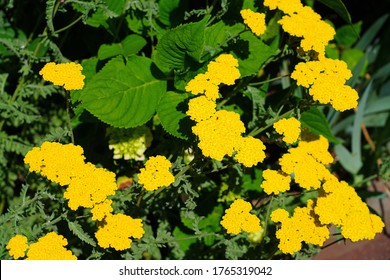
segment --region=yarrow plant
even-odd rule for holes
[[[371,161],[372,155],[365,157],[360,132],[373,144],[363,120],[368,120],[367,112],[381,113],[388,107],[373,104],[364,109],[369,100],[381,100],[378,95],[368,99],[369,90],[384,77],[375,78],[376,83],[368,82],[362,73],[374,67],[374,61],[359,61],[365,57],[373,57],[374,42],[359,43],[361,55],[358,62],[345,55],[355,42],[348,44],[340,39],[347,28],[323,19],[313,6],[299,0],[263,0],[261,5],[255,1],[214,1],[211,5],[183,0],[130,3],[111,0],[103,0],[85,5],[78,1],[46,1],[46,27],[40,35],[29,34],[26,46],[14,46],[9,51],[20,51],[18,61],[28,57],[18,75],[22,75],[15,91],[4,103],[8,111],[3,114],[6,119],[0,122],[0,147],[8,148],[5,154],[0,153],[0,168],[12,165],[1,160],[11,152],[18,152],[11,164],[18,163],[17,173],[8,176],[20,181],[12,191],[1,193],[0,254],[3,259],[285,259],[310,258],[319,253],[331,236],[354,242],[374,239],[386,227],[380,215],[366,204],[368,186],[374,180],[388,179],[386,150],[375,151],[381,166],[362,168],[363,160]],[[13,88],[5,75],[0,75],[0,99],[9,95],[1,88]],[[90,34],[91,29],[106,31],[100,39],[79,38],[77,34]],[[13,137],[3,141],[3,127],[5,136],[20,130],[24,138]],[[331,6],[342,18],[350,20],[349,12]],[[22,129],[11,117],[14,112],[26,124]],[[37,108],[28,107],[27,97],[37,101]],[[0,39],[0,47],[9,47],[12,41]],[[67,41],[80,42],[75,53]],[[15,34],[9,30],[0,28],[0,34]],[[54,95],[50,102],[42,99],[50,94]],[[62,22],[66,19],[77,18],[74,22]],[[79,32],[63,32],[75,28]],[[45,119],[34,124],[37,117]],[[31,112],[35,117],[25,118]],[[351,120],[350,129],[345,126]]]

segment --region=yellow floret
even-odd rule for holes
[[[13,257],[14,259],[18,259],[25,256],[25,253],[29,246],[27,242],[28,242],[28,238],[22,235],[18,234],[16,235],[10,239],[6,247],[9,251],[9,255]]]
[[[159,155],[154,157],[150,157],[148,161],[145,164],[145,168],[141,168],[138,177],[138,183],[143,185],[145,189],[150,191],[155,190],[161,187],[170,185],[174,182],[175,178],[170,171],[172,165],[170,161],[163,156]]]
[[[268,170],[264,170],[262,175],[263,177],[263,181],[261,184],[261,188],[263,188],[264,192],[268,194],[274,193],[276,195],[282,192],[288,191],[290,188],[291,177],[281,171],[279,171],[267,169]]]
[[[300,123],[297,119],[292,117],[293,118],[286,119],[284,118],[280,120],[273,124],[273,126],[277,133],[281,134],[285,137],[283,137],[283,141],[288,144],[292,144],[296,142],[298,139],[300,135],[301,131]]]
[[[235,159],[242,164],[247,167],[251,167],[261,162],[265,159],[265,152],[264,154],[265,146],[261,140],[250,136],[246,137],[241,137],[238,141],[234,148],[237,152]]]
[[[39,74],[42,75],[44,80],[52,82],[55,85],[62,86],[68,90],[81,90],[84,86],[84,82],[85,76],[81,73],[82,69],[83,69],[81,65],[73,62],[58,64],[53,62],[49,62],[40,70]]]
[[[210,100],[205,96],[200,96],[190,100],[188,104],[189,108],[187,112],[186,113],[191,119],[197,122],[205,120],[210,118],[216,111],[216,104],[215,102]]]

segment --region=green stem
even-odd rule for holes
[[[270,79],[269,79],[265,81],[250,83],[247,85],[254,86],[260,85],[264,84],[274,81],[285,78],[286,77],[290,75],[284,75],[282,76],[277,77]]]
[[[54,34],[57,34],[64,31],[68,29],[74,25],[78,22],[84,17],[82,16],[79,17],[75,20],[69,24],[64,27],[59,29],[54,32]]]
[[[283,118],[287,117],[293,113],[295,109],[292,109],[281,115],[279,115],[272,119],[272,121],[268,124],[262,127],[253,130],[247,135],[250,136],[255,136],[272,126],[273,124]]]
[[[70,109],[69,111],[70,105],[70,95],[68,91],[66,91],[66,113],[69,132],[70,137],[71,139],[71,141],[74,145],[74,137],[73,130],[70,117]]]

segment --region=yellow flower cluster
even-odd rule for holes
[[[276,231],[276,236],[280,241],[278,246],[281,251],[286,254],[292,254],[300,250],[302,246],[302,242],[322,246],[329,237],[330,234],[327,226],[319,225],[313,212],[313,201],[309,200],[307,206],[308,207],[298,207],[294,209],[294,213],[290,218],[288,212],[283,209],[277,209],[272,212],[271,219],[274,222],[281,222],[281,227]]]
[[[83,149],[79,146],[71,144],[64,144],[52,142],[44,142],[41,147],[35,147],[27,153],[24,159],[25,163],[30,165],[30,171],[38,172],[52,181],[64,186],[68,185],[63,197],[69,200],[68,205],[72,210],[76,210],[78,207],[93,208],[95,204],[101,203],[110,195],[114,195],[117,188],[115,178],[115,174],[103,168],[96,168],[92,163],[85,163],[83,153]]]
[[[347,68],[347,64],[343,61],[326,58],[316,61],[302,62],[296,65],[295,69],[291,75],[291,78],[295,79],[298,85],[309,88],[309,93],[313,98],[315,100],[325,104],[331,103],[332,107],[339,111],[344,111],[352,108],[356,108],[357,106],[358,93],[349,86],[345,85],[345,82],[352,77],[351,71]]]
[[[316,137],[312,136],[314,135],[308,136],[302,135],[297,147],[291,148],[279,159],[279,163],[283,172],[292,176],[293,176],[295,182],[299,184],[303,188],[309,190],[312,188],[319,189],[323,180],[330,174],[329,170],[324,166],[333,162],[333,158],[328,151],[329,144],[326,138],[321,135]]]
[[[250,167],[264,160],[265,156],[265,147],[260,140],[252,137],[243,137],[241,134],[245,132],[245,127],[238,113],[222,110],[216,110],[216,100],[219,96],[218,85],[222,83],[230,85],[234,84],[235,79],[239,78],[240,74],[237,68],[238,62],[231,54],[221,54],[216,60],[209,63],[207,73],[203,74],[199,74],[187,84],[186,89],[194,94],[204,94],[189,101],[189,108],[186,114],[197,123],[192,128],[193,133],[198,136],[199,140],[198,146],[202,151],[203,155],[218,160],[222,160],[224,156],[232,156],[235,152],[235,159],[244,165]]]
[[[65,248],[68,243],[66,239],[61,235],[54,232],[51,232],[38,239],[38,241],[29,245],[27,243],[27,237],[20,235],[16,235],[12,238],[10,240],[6,248],[9,250],[9,254],[15,259],[17,259],[25,256],[27,250],[27,256],[26,260],[76,260],[77,258],[73,253]]]
[[[267,169],[268,170],[264,170],[262,176],[263,176],[263,180],[261,184],[261,188],[263,188],[264,192],[268,194],[274,193],[276,195],[282,192],[287,192],[290,188],[291,177],[281,171],[279,171]]]
[[[340,181],[327,169],[325,165],[332,163],[333,159],[328,150],[329,144],[326,138],[314,135],[303,129],[297,146],[290,149],[278,160],[282,170],[263,170],[263,181],[261,186],[267,194],[289,191],[291,178],[304,189],[318,189],[321,196],[317,199],[308,201],[307,207],[295,209],[294,214],[290,219],[287,210],[277,209],[272,213],[271,218],[274,222],[281,222],[282,226],[275,234],[280,241],[279,248],[282,252],[292,254],[300,250],[302,242],[318,245],[322,245],[329,236],[328,227],[332,224],[340,228],[343,236],[355,242],[364,239],[372,239],[383,230],[384,224],[379,217],[370,213],[367,206],[352,188],[346,182]]]
[[[136,128],[124,129],[111,127],[107,129],[107,134],[109,138],[109,149],[113,150],[114,154],[113,159],[120,159],[122,158],[126,160],[134,159],[140,161],[145,159],[144,151],[150,146],[153,139],[153,136],[150,130],[147,126],[141,126]]]
[[[81,65],[73,62],[57,64],[53,62],[49,62],[40,70],[39,74],[42,75],[44,80],[52,82],[54,85],[63,86],[67,90],[81,90],[84,86],[84,82],[85,76],[81,72],[83,68]]]
[[[130,248],[132,241],[131,237],[136,238],[140,238],[144,235],[144,231],[141,219],[133,219],[132,217],[122,214],[116,214],[112,215],[105,216],[104,222],[100,225],[98,230],[95,234],[95,236],[98,241],[99,246],[103,248],[107,248],[111,247],[117,250],[124,250]]]
[[[15,259],[18,259],[25,256],[26,250],[27,250],[29,246],[27,242],[28,242],[28,238],[22,235],[18,234],[16,235],[10,239],[6,247],[7,250],[9,250],[9,255]]]
[[[273,124],[273,126],[276,132],[283,135],[283,141],[288,144],[294,144],[298,139],[300,135],[301,131],[301,124],[296,118],[292,117],[288,119],[284,118],[280,120]]]
[[[219,96],[219,89],[218,87],[220,84],[233,85],[236,79],[240,78],[240,73],[238,69],[238,61],[230,54],[222,54],[213,61],[208,64],[208,68],[207,72],[203,74],[199,74],[187,84],[185,88],[187,92],[190,92],[195,95],[200,94],[204,94],[209,100],[216,101]]]
[[[318,60],[299,63],[290,77],[297,80],[297,84],[310,89],[309,93],[315,100],[325,104],[330,104],[335,109],[339,111],[343,111],[356,108],[358,96],[357,91],[344,83],[351,77],[351,73],[347,68],[347,64],[342,61],[325,58],[325,48],[329,41],[333,39],[335,32],[334,28],[327,23],[321,20],[321,17],[308,6],[303,6],[300,0],[265,0],[263,4],[271,9],[277,8],[286,14],[277,22],[282,25],[285,31],[294,36],[302,38],[301,43],[301,47],[305,52],[314,51],[318,54]]]
[[[144,168],[141,168],[140,172],[138,175],[138,183],[143,185],[145,189],[150,191],[155,190],[163,186],[168,186],[173,183],[175,179],[170,170],[172,165],[170,161],[163,156],[159,155],[154,157],[150,157],[146,163]]]
[[[253,214],[249,213],[252,209],[251,203],[245,201],[242,199],[237,199],[231,204],[230,208],[226,210],[224,215],[220,223],[227,231],[227,233],[233,234],[237,234],[243,231],[246,232],[256,232],[262,229],[261,227],[259,218]]]
[[[265,15],[264,13],[260,13],[254,12],[249,9],[245,9],[240,11],[240,13],[243,19],[245,24],[250,28],[252,32],[258,36],[263,34],[264,33],[266,29],[265,20]]]
[[[354,242],[365,239],[369,240],[374,238],[376,234],[381,232],[384,226],[384,224],[378,216],[371,214],[367,206],[357,194],[353,188],[343,181],[339,181],[334,175],[330,175],[323,185],[324,194],[317,199],[316,205],[314,211],[319,217],[319,221],[323,224],[333,224],[341,228],[341,232],[344,237],[348,238]]]
[[[301,42],[301,46],[304,51],[308,52],[312,50],[318,53],[321,58],[325,55],[325,47],[329,41],[333,39],[335,32],[334,28],[323,20],[322,22],[320,15],[313,11],[312,7],[303,6],[300,0],[265,0],[263,4],[271,9],[278,9],[284,12],[286,14],[277,22],[282,25],[282,26],[285,31],[294,36],[302,38]],[[321,33],[317,31],[321,29]]]

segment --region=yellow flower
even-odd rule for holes
[[[320,225],[315,216],[313,210],[313,201],[309,199],[307,207],[299,207],[295,208],[293,216],[291,218],[285,209],[276,209],[271,215],[271,220],[274,222],[281,222],[281,227],[276,231],[276,236],[280,241],[278,246],[281,251],[286,254],[293,254],[301,250],[302,242],[322,246],[329,237],[330,234],[327,226]]]
[[[250,28],[252,32],[258,36],[263,34],[264,33],[266,29],[265,20],[265,14],[261,13],[254,12],[249,9],[245,9],[240,11],[240,13],[243,19],[244,19],[244,23]]]
[[[284,16],[277,22],[282,25],[283,29],[291,35],[302,38],[301,42],[301,46],[304,51],[308,52],[312,50],[317,52],[319,55],[319,57],[324,57],[325,53],[325,47],[331,39],[332,40],[335,34],[335,31],[333,27],[324,21],[322,21],[320,15],[313,11],[311,7],[305,6],[297,11],[296,13],[292,13]],[[322,32],[318,32],[319,29]]]
[[[144,185],[145,189],[150,191],[158,189],[159,187],[168,186],[173,183],[175,179],[169,169],[170,169],[172,165],[170,161],[163,156],[159,155],[154,157],[150,157],[148,161],[145,164],[145,168],[141,168],[138,177],[138,183]]]
[[[279,171],[267,169],[268,170],[264,170],[262,175],[264,180],[261,184],[261,188],[263,188],[264,192],[268,194],[274,193],[276,195],[282,192],[288,191],[290,188],[291,177],[281,171]]]
[[[80,176],[80,170],[85,165],[83,153],[83,149],[79,146],[71,144],[64,144],[53,142],[45,142],[39,147],[35,147],[27,153],[23,161],[30,166],[29,169],[32,172],[37,172],[46,177],[50,180],[64,186],[68,185],[72,177]]]
[[[263,143],[260,139],[255,138],[251,136],[246,137],[240,137],[236,144],[235,144],[234,148],[237,153],[235,156],[235,159],[242,164],[247,167],[251,167],[263,161],[265,157],[265,152],[264,154],[265,147]]]
[[[114,173],[103,168],[96,168],[92,163],[86,163],[80,170],[80,175],[72,179],[64,194],[64,198],[69,199],[68,204],[71,209],[75,210],[79,207],[92,208],[95,204],[103,202],[108,197],[106,196],[114,195],[117,188],[116,180]]]
[[[83,149],[79,146],[71,144],[64,144],[52,142],[44,142],[40,148],[34,148],[26,154],[24,161],[30,165],[30,171],[38,172],[52,181],[64,186],[68,185],[63,197],[69,200],[68,204],[71,209],[75,210],[80,206],[88,208],[92,208],[96,204],[104,201],[107,196],[115,194],[117,187],[114,173],[102,168],[98,168],[90,163],[85,163],[83,153]]]
[[[25,256],[25,253],[28,248],[29,247],[27,243],[28,241],[27,237],[18,234],[16,235],[10,239],[6,247],[9,251],[9,255],[13,257],[15,259],[17,259]]]
[[[240,119],[240,115],[234,112],[223,110],[219,110],[211,117],[209,119],[198,122],[192,129],[193,133],[198,136],[200,142],[198,145],[202,151],[203,155],[221,161],[225,155],[231,156],[236,146],[241,139],[241,134],[245,131],[245,127]]]
[[[27,260],[76,260],[77,258],[73,253],[65,248],[68,243],[66,239],[62,235],[58,235],[56,232],[51,232],[38,239],[38,241],[30,245],[27,254]]]
[[[281,165],[281,170],[285,173],[293,176],[296,183],[297,183],[303,188],[309,190],[312,188],[316,189],[320,188],[323,180],[329,176],[330,172],[324,165],[331,162],[333,159],[327,150],[328,146],[328,141],[322,135],[316,138],[305,136],[298,144],[297,148],[290,148],[287,153],[282,156],[279,160],[279,164]]]
[[[261,230],[260,221],[254,214],[248,213],[253,209],[250,203],[245,201],[241,199],[237,199],[231,204],[230,208],[226,210],[224,215],[220,223],[227,231],[227,233],[233,234],[237,234],[242,231],[247,232],[256,232]]]
[[[331,174],[323,185],[324,194],[318,198],[314,210],[322,224],[333,224],[341,228],[341,232],[344,237],[350,239],[354,242],[365,239],[373,239],[377,233],[379,233],[383,230],[384,224],[378,216],[371,214],[367,206],[357,194],[353,187],[349,186],[346,182],[340,181],[334,176]]]
[[[287,14],[292,14],[298,11],[303,8],[303,6],[300,0],[264,0],[264,6],[270,7],[268,8],[272,10],[277,9],[278,9],[282,11]]]
[[[193,94],[204,94],[209,100],[214,101],[219,98],[219,84],[233,85],[236,79],[238,79],[240,76],[239,70],[237,69],[238,65],[238,61],[230,54],[222,54],[213,61],[208,64],[208,69],[206,73],[202,73],[197,75],[192,80],[188,82],[185,88],[187,92],[191,92]]]
[[[107,199],[103,201],[103,202],[95,204],[92,209],[91,212],[93,214],[92,219],[93,220],[101,221],[102,220],[107,216],[112,213],[113,209],[111,205],[113,200]]]
[[[208,119],[216,112],[216,102],[212,101],[205,96],[198,96],[200,97],[193,98],[190,100],[188,104],[189,108],[187,112],[186,113],[191,119],[197,122]]]
[[[84,82],[85,76],[81,73],[82,67],[81,65],[73,62],[58,64],[53,62],[49,62],[40,70],[39,74],[42,75],[44,80],[52,82],[54,85],[63,86],[67,90],[81,90],[84,86]]]
[[[111,247],[117,250],[121,250],[130,249],[132,241],[131,237],[136,238],[140,238],[144,235],[144,231],[141,219],[133,219],[132,217],[122,214],[116,214],[114,215],[109,215],[104,219],[95,235],[95,236],[98,241],[99,246],[105,249]]]
[[[300,135],[301,130],[300,125],[301,125],[299,121],[295,118],[291,117],[293,118],[286,119],[284,118],[280,120],[273,124],[273,126],[277,133],[281,134],[285,137],[283,137],[283,141],[288,144],[292,144],[296,142],[298,139]]]
[[[347,64],[343,61],[326,58],[323,58],[317,61],[302,62],[296,65],[291,77],[291,78],[296,80],[298,85],[309,88],[309,93],[313,98],[315,100],[325,104],[330,103],[335,110],[342,111],[352,109],[357,107],[358,92],[345,84],[345,83],[352,75],[351,71],[347,68]]]

